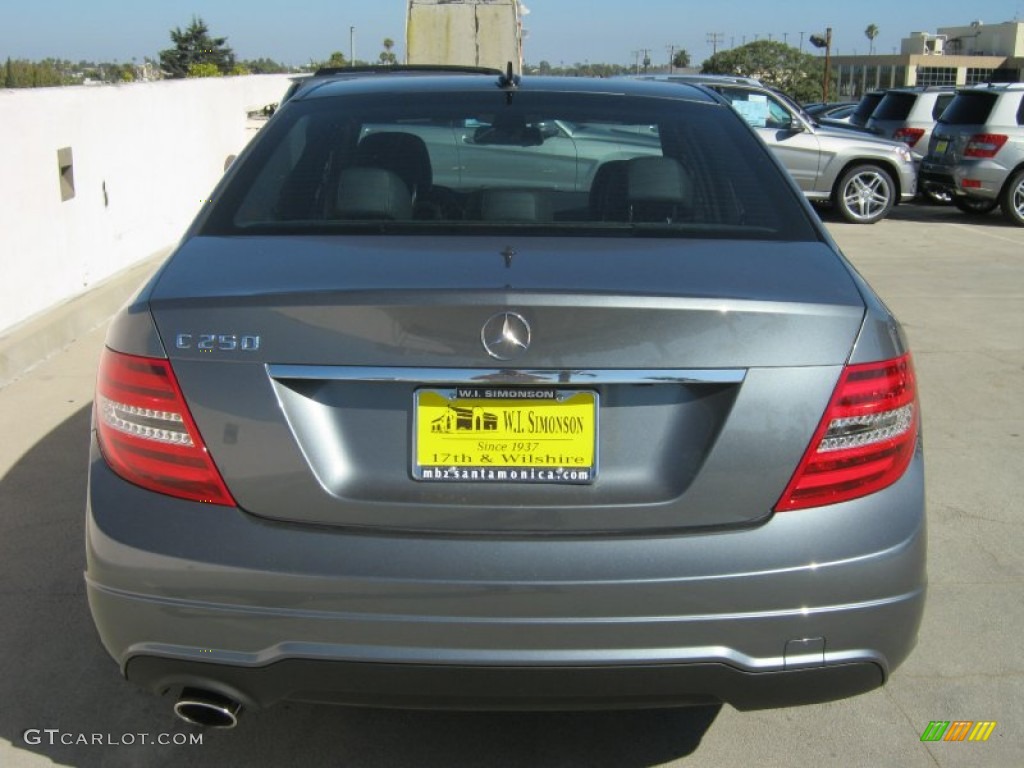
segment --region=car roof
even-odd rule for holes
[[[1006,91],[1011,91],[1024,90],[1024,82],[1008,82],[1004,83],[980,83],[964,87],[959,90],[963,91],[991,90]]]
[[[497,70],[472,70],[465,68],[455,71],[440,68],[422,67],[412,70],[399,67],[352,73],[347,70],[307,78],[293,94],[291,100],[307,100],[365,93],[384,93],[407,94],[414,91],[444,90],[450,92],[470,92],[503,88],[513,92],[518,91],[538,93],[587,93],[613,95],[654,96],[719,104],[723,103],[719,97],[694,83],[657,81],[645,79],[569,77],[528,75],[508,81],[505,74]]]
[[[956,90],[956,86],[948,85],[930,85],[928,86],[903,86],[886,89],[885,93],[913,93],[950,92]]]
[[[690,73],[655,73],[653,74],[629,75],[624,77],[633,79],[644,80],[665,81],[681,83],[728,84],[762,85],[761,81],[755,78],[741,75]]]
[[[501,70],[489,68],[448,65],[361,65],[349,67],[322,67],[311,73],[302,73],[291,78],[292,82],[282,101],[288,101],[299,93],[326,81],[383,75],[414,74],[418,75],[457,74],[485,74],[493,76],[501,76]]]

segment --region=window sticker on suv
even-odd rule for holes
[[[770,112],[767,97],[757,94],[751,94],[748,100],[733,100],[732,105],[741,116],[753,127],[762,128],[767,125]]]

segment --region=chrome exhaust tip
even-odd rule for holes
[[[241,703],[220,694],[199,689],[185,688],[174,705],[174,712],[181,719],[190,724],[209,728],[230,729],[236,726],[242,710]]]

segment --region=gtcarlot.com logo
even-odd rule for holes
[[[921,742],[936,742],[940,741],[951,742],[983,742],[988,741],[997,724],[995,721],[931,721],[921,735]]]
[[[41,729],[33,728],[24,731],[23,736],[24,742],[29,745],[68,746],[121,746],[152,745],[169,746],[192,746],[203,745],[203,733],[123,733],[119,734],[105,733],[77,733],[48,728]]]

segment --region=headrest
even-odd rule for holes
[[[631,201],[639,202],[643,201],[681,203],[689,203],[692,198],[692,180],[680,164],[674,158],[655,156],[634,158],[628,161],[627,197]]]
[[[379,168],[356,167],[343,170],[340,174],[335,210],[337,218],[399,220],[412,218],[412,203],[410,191],[400,177],[394,172]]]
[[[360,140],[356,150],[355,165],[387,169],[399,175],[411,192],[426,192],[432,185],[432,168],[428,150],[422,138],[413,134],[401,132],[380,132],[368,134]]]
[[[551,220],[550,200],[541,190],[489,189],[481,192],[480,203],[481,219],[488,221],[505,221],[542,222]]]

